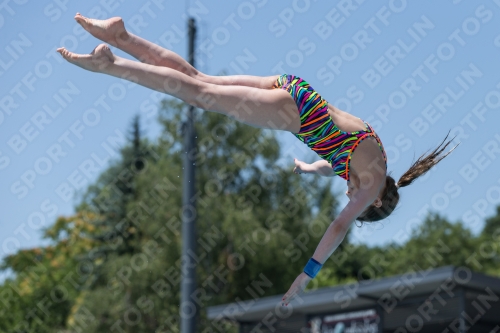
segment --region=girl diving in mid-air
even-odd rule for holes
[[[295,159],[294,172],[298,174],[310,173],[328,177],[338,175],[347,181],[347,194],[349,201],[325,232],[314,253],[282,299],[286,306],[296,294],[302,291],[343,240],[350,226],[355,220],[369,222],[384,219],[392,213],[399,201],[399,188],[409,185],[450,153],[442,153],[451,141],[443,140],[440,145],[427,155],[422,155],[397,182],[387,173],[387,159],[381,140],[370,125],[361,119],[339,109],[325,101],[304,79],[291,75],[285,75],[263,77],[242,75],[230,76],[210,76],[198,71],[177,54],[132,34],[126,30],[122,19],[118,17],[102,20],[88,19],[77,13],[74,19],[95,37],[120,49],[136,58],[141,62],[133,61],[114,55],[106,44],[100,44],[89,54],[83,55],[70,52],[61,47],[57,51],[69,62],[90,71],[102,73],[131,81],[151,89],[168,94],[196,107],[226,115],[246,124],[261,128],[289,131],[320,156],[322,160],[309,164]]]

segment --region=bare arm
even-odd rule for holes
[[[341,221],[336,219],[335,221],[331,223],[325,232],[314,253],[312,257],[316,260],[322,264],[324,264],[326,261],[333,253],[344,239],[347,232],[349,228],[353,221]]]
[[[331,177],[335,176],[335,174],[330,163],[325,160],[319,160],[311,164],[296,160],[295,162],[296,164],[296,170],[299,170],[299,173],[303,173],[316,174],[326,177]]]
[[[357,192],[355,197],[353,197],[337,217],[330,225],[325,232],[313,255],[314,259],[323,264],[328,259],[343,240],[350,226],[361,213],[376,199],[378,191],[377,187],[374,186],[365,190],[361,190]]]
[[[357,191],[356,197],[352,197],[350,201],[335,220],[330,225],[325,232],[312,257],[317,261],[322,264],[328,259],[343,240],[352,222],[375,200],[378,190],[375,186],[369,189]],[[284,305],[287,305],[290,301],[296,295],[304,290],[311,279],[308,275],[303,272],[301,272],[282,299]]]

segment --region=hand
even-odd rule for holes
[[[306,163],[295,158],[294,157],[295,167],[293,170],[294,173],[299,174],[305,173],[304,166],[308,164]]]
[[[299,295],[303,293],[307,285],[311,280],[311,279],[308,275],[303,272],[295,279],[295,280],[288,291],[284,296],[282,299],[282,305],[288,305],[289,302],[297,295]]]

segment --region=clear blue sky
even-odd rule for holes
[[[208,73],[267,75],[289,73],[303,77],[331,103],[370,122],[382,139],[389,157],[388,165],[396,179],[408,168],[414,158],[441,141],[449,130],[460,136],[458,149],[423,179],[402,191],[401,204],[394,214],[381,224],[356,229],[353,235],[357,241],[372,245],[405,240],[409,233],[429,211],[437,211],[452,221],[463,220],[475,233],[482,228],[484,216],[492,215],[496,204],[500,204],[500,133],[498,129],[500,105],[500,32],[499,28],[500,1],[427,1],[424,6],[421,1],[264,1],[193,1],[172,7],[172,3],[161,0],[126,2],[117,0],[76,2],[56,0],[22,4],[18,1],[3,2],[0,12],[0,192],[2,213],[0,217],[0,258],[18,249],[42,244],[40,228],[54,222],[56,216],[72,214],[79,195],[116,154],[113,143],[122,144],[134,114],[141,114],[143,127],[153,139],[157,136],[156,107],[159,95],[144,88],[110,77],[85,71],[62,61],[54,50],[61,45],[81,54],[89,52],[100,42],[84,32],[72,18],[76,12],[99,18],[122,16],[129,30],[145,38],[170,48],[185,57],[187,48],[186,19],[188,11],[196,18],[198,28],[197,45],[198,68]],[[283,152],[279,163],[293,167],[293,156],[311,162],[319,159],[289,133],[279,132]],[[335,190],[343,194],[346,182],[339,178],[334,183]]]

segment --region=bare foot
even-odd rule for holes
[[[75,20],[88,32],[95,37],[116,47],[120,43],[125,43],[128,38],[128,34],[125,28],[123,21],[120,17],[115,17],[104,20],[93,19],[87,18],[83,16],[79,13],[75,14]]]
[[[114,56],[108,46],[104,44],[100,44],[89,54],[85,54],[85,55],[73,53],[69,51],[64,48],[58,48],[57,51],[69,62],[87,70],[94,72],[103,72],[105,68],[114,62]]]

